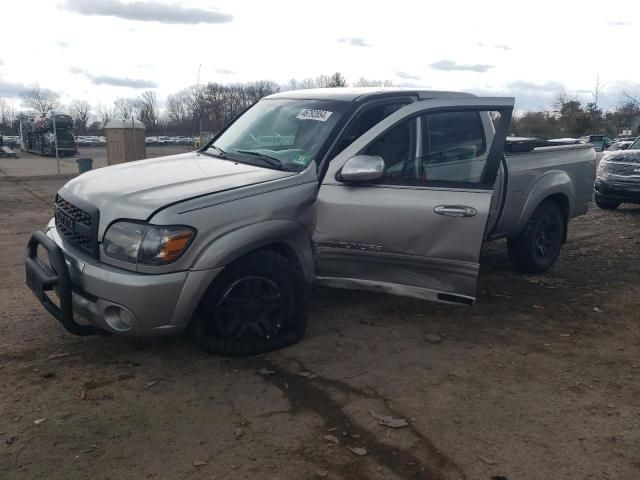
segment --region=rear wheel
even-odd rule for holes
[[[547,201],[538,206],[530,218],[522,232],[517,237],[508,239],[508,253],[513,266],[519,271],[529,273],[540,273],[549,269],[557,261],[566,231],[566,221],[560,209],[556,203]]]
[[[616,202],[603,200],[596,198],[595,202],[597,206],[601,209],[608,210],[613,210],[617,208],[620,204],[620,202]]]
[[[266,250],[252,253],[228,266],[208,289],[188,329],[197,346],[210,353],[231,356],[255,355],[282,348],[298,342],[305,335],[307,320],[310,288],[300,267],[278,253]]]

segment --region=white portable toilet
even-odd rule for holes
[[[107,159],[108,165],[117,164],[146,158],[145,133],[145,126],[141,121],[132,119],[115,119],[108,122],[105,128],[105,133],[107,148]]]

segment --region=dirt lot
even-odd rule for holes
[[[556,267],[545,276],[521,276],[511,271],[502,242],[491,245],[484,252],[479,304],[473,307],[452,307],[367,293],[317,289],[308,334],[302,343],[277,353],[246,359],[226,359],[204,355],[182,337],[157,340],[140,340],[115,337],[78,338],[66,333],[37,303],[23,283],[23,251],[30,232],[45,225],[51,213],[52,194],[66,181],[58,177],[9,178],[0,173],[0,304],[0,476],[4,479],[142,479],[496,479],[639,479],[640,466],[640,209],[629,205],[608,213],[596,209],[571,224],[570,238]],[[380,424],[371,413],[407,420],[408,426],[393,429]]]
[[[57,174],[57,161],[55,157],[45,157],[13,149],[19,158],[14,159],[6,158],[0,160],[1,175],[14,177],[52,175]],[[93,168],[100,168],[108,165],[106,147],[82,147],[78,149],[78,154],[72,157],[63,157],[59,159],[60,171],[63,175],[74,175],[78,173],[78,166],[76,160],[80,158],[89,158],[93,160]],[[152,146],[146,147],[146,158],[151,158],[187,152],[194,149],[189,146],[178,145],[174,146]]]

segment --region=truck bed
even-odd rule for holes
[[[498,238],[517,235],[525,225],[527,220],[539,204],[547,198],[552,197],[564,205],[567,219],[586,213],[592,197],[596,162],[596,154],[592,145],[586,144],[539,146],[524,152],[512,153],[506,147],[502,168],[498,178],[499,185],[496,190],[497,220],[489,238]]]

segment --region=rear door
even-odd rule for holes
[[[313,238],[316,250],[319,283],[339,287],[373,290],[445,302],[471,303],[475,300],[480,253],[490,212],[494,186],[514,103],[512,98],[472,98],[426,100],[413,103],[397,111],[370,129],[331,161],[318,194]],[[339,173],[348,159],[357,154],[381,156],[385,161],[385,178],[369,183],[349,183],[341,181]],[[499,113],[494,135],[490,112]]]

